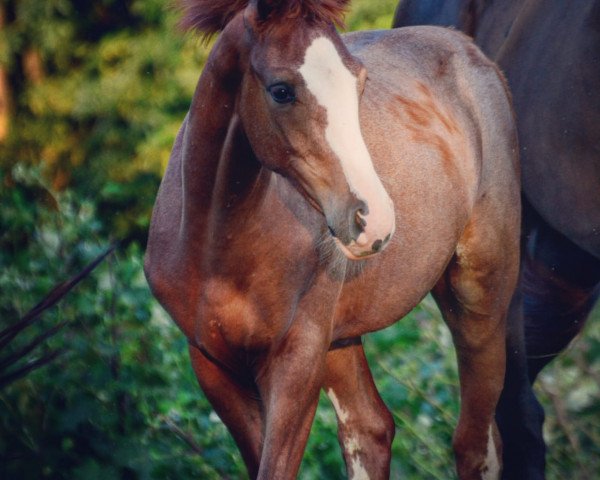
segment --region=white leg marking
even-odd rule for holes
[[[353,437],[349,437],[344,443],[345,450],[350,458],[351,456],[350,463],[351,473],[348,480],[369,480],[369,476],[368,473],[361,462],[359,455],[361,448],[357,438]]]
[[[370,480],[369,475],[360,461],[359,457],[354,457],[351,461],[351,465],[352,473],[349,478],[349,480]]]
[[[334,391],[330,388],[326,392],[332,403],[336,412],[339,422],[343,424],[348,420],[349,414],[341,405]]]
[[[354,192],[357,197],[368,203],[369,211],[365,237],[359,238],[361,242],[373,241],[373,236],[381,239],[394,231],[394,220],[393,205],[375,170],[360,129],[357,79],[344,64],[332,41],[325,37],[317,37],[306,50],[303,64],[299,70],[309,90],[316,98],[318,103],[326,110],[327,116],[326,139],[330,147],[339,159],[350,189]]]
[[[349,437],[344,443],[344,444],[345,449],[349,455],[353,455],[359,451],[360,449],[360,445],[358,441],[355,437]]]
[[[353,437],[350,437],[344,441],[344,449],[351,458],[350,463],[351,474],[348,480],[369,480],[370,478],[367,472],[362,464],[358,455],[361,448],[357,438]],[[349,412],[342,407],[333,389],[329,388],[326,392],[332,403],[336,412],[339,421],[342,425],[349,419]]]
[[[488,431],[488,436],[487,453],[486,458],[482,472],[482,480],[496,480],[500,478],[500,465],[495,445],[493,438],[493,432],[491,424]]]

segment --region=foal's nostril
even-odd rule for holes
[[[334,230],[331,226],[327,225],[329,226],[327,226],[328,230],[333,237],[336,237],[336,234]]]
[[[372,247],[371,247],[373,252],[377,252],[381,249],[383,245],[383,241],[381,239],[377,239],[372,245]]]

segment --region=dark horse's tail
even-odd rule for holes
[[[38,320],[43,312],[55,305],[86,277],[108,256],[118,247],[120,242],[116,242],[96,258],[81,271],[69,279],[56,285],[44,298],[20,319],[8,327],[0,331],[0,353],[22,332]],[[19,348],[14,352],[0,358],[0,389],[23,377],[33,370],[46,365],[63,352],[63,350],[51,350],[39,357],[25,362],[25,364],[11,368],[49,338],[56,334],[67,322],[63,321],[38,335],[27,344]]]

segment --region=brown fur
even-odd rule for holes
[[[472,63],[466,52],[470,40],[452,31],[430,28],[351,34],[341,37],[330,24],[302,16],[287,3],[286,12],[296,11],[294,20],[275,16],[259,42],[253,34],[259,12],[251,6],[227,22],[202,73],[190,110],[179,133],[155,204],[144,268],[153,292],[188,338],[193,365],[202,389],[236,440],[252,479],[295,479],[322,388],[332,397],[339,420],[339,436],[349,475],[366,472],[372,480],[388,478],[394,423],[376,391],[358,337],[401,319],[432,289],[454,335],[460,370],[462,410],[454,442],[460,480],[480,479],[485,465],[490,430],[500,450],[493,418],[504,371],[504,319],[518,270],[519,195],[513,120],[503,86],[495,71]],[[355,114],[365,152],[358,167],[364,183],[352,189],[342,163],[327,136],[328,107],[320,104],[302,72],[307,49],[317,41],[331,44],[355,82],[360,108]],[[342,235],[351,236],[360,207],[366,220],[365,237],[374,225],[384,225],[377,249],[373,237],[364,243],[369,259],[356,261],[344,251]],[[283,81],[295,88],[295,102],[282,105],[268,94],[270,84]],[[220,28],[231,11],[223,9],[201,28]],[[439,56],[448,57],[448,74],[439,77]]]
[[[349,0],[202,0],[180,0],[180,7],[183,13],[180,25],[185,29],[193,29],[201,32],[208,37],[224,29],[235,15],[246,8],[249,4],[254,3],[260,11],[266,12],[266,16],[262,20],[261,28],[266,29],[271,25],[276,24],[284,20],[292,20],[301,18],[312,23],[331,23],[340,27],[344,26],[343,19],[349,4]]]
[[[425,85],[419,82],[416,87],[420,94],[415,100],[395,94],[394,98],[401,107],[401,118],[405,123],[407,131],[411,131],[411,139],[416,142],[432,148],[438,152],[448,176],[456,176],[455,155],[446,136],[436,133],[436,126],[440,125],[451,135],[457,134],[459,130],[455,120],[451,120],[447,114],[443,113],[439,106],[435,105],[430,91]],[[389,108],[394,115],[399,106],[395,104],[391,104]]]

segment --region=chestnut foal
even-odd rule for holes
[[[234,437],[252,478],[295,478],[322,387],[335,406],[349,478],[388,478],[391,446],[394,430],[392,418],[375,389],[359,336],[395,323],[432,290],[453,335],[459,366],[462,405],[454,443],[460,479],[499,478],[501,445],[493,415],[503,383],[505,356],[505,319],[518,274],[520,206],[515,127],[503,80],[496,69],[465,36],[449,30],[427,27],[339,35],[333,26],[340,23],[347,0],[245,0],[230,1],[187,0],[187,22],[206,34],[221,31],[201,76],[191,106],[178,135],[157,197],[144,267],[153,292],[188,338],[191,358],[200,386]]]

